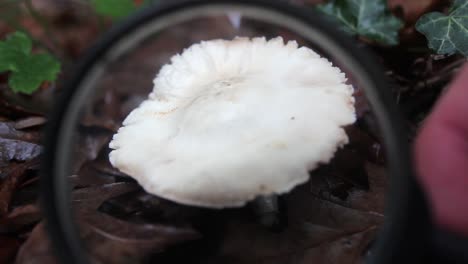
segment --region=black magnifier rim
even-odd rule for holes
[[[383,264],[388,263],[417,263],[427,245],[430,222],[424,197],[415,180],[412,170],[409,148],[404,127],[387,85],[386,79],[381,68],[370,54],[355,45],[354,41],[337,30],[334,24],[322,19],[321,15],[310,9],[272,0],[182,0],[154,4],[137,13],[105,34],[100,40],[87,54],[76,69],[73,76],[62,86],[62,91],[50,115],[45,141],[45,149],[41,179],[41,200],[46,219],[46,226],[58,257],[62,262],[79,264],[88,263],[87,253],[83,250],[71,212],[69,201],[60,194],[66,187],[54,170],[56,158],[61,154],[57,150],[61,126],[66,114],[69,104],[74,97],[80,84],[88,73],[88,69],[102,58],[109,47],[135,29],[160,16],[196,7],[217,4],[263,8],[291,17],[309,26],[322,33],[348,53],[349,57],[355,61],[374,89],[368,88],[365,92],[382,129],[388,156],[391,187],[387,201],[386,220],[367,263]]]

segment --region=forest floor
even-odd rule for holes
[[[359,263],[366,254],[385,218],[384,202],[388,179],[386,174],[380,134],[373,126],[372,117],[362,113],[357,125],[347,129],[351,142],[338,153],[331,164],[311,173],[311,180],[282,198],[287,210],[288,227],[281,232],[272,232],[258,225],[249,208],[233,209],[219,211],[182,206],[146,193],[138,184],[112,167],[108,160],[108,142],[128,110],[123,110],[122,96],[109,89],[101,103],[99,116],[86,119],[79,124],[79,139],[75,149],[74,174],[69,176],[73,187],[72,200],[83,241],[96,262],[115,263],[144,262],[171,263],[189,260],[196,263],[282,263]],[[70,75],[74,65],[101,34],[110,26],[111,22],[93,15],[81,1],[64,1],[40,0],[33,3],[50,25],[47,29],[29,13],[19,13],[10,19],[33,36],[39,49],[45,47],[58,57],[62,64],[62,71],[57,82],[46,83],[32,95],[14,94],[8,86],[8,74],[0,74],[0,263],[56,263],[53,250],[45,231],[39,201],[39,167],[43,150],[42,141],[52,103],[61,92],[60,85]],[[404,4],[399,6],[404,1],[390,1],[393,11],[405,19],[406,25],[400,34],[401,42],[398,46],[387,47],[360,42],[376,54],[389,80],[388,86],[408,128],[408,142],[412,141],[420,125],[446,86],[466,59],[457,55],[448,56],[434,55],[427,47],[425,38],[414,30],[415,18],[423,12],[447,9],[447,1],[418,1],[419,5]],[[120,77],[107,80],[107,86],[119,86],[133,75],[141,74],[139,67],[121,67],[118,73]],[[0,40],[16,29],[13,24],[0,22]],[[155,49],[146,49],[139,52],[135,59],[154,56]],[[167,49],[179,49],[174,42],[167,42]],[[295,4],[313,4],[320,1],[296,1]]]

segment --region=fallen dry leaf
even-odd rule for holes
[[[36,144],[24,141],[8,139],[0,138],[0,168],[11,161],[18,161],[22,162],[27,161],[33,159],[37,157],[41,154],[42,147]]]
[[[33,204],[29,204],[24,206],[18,207],[12,210],[9,214],[2,218],[0,218],[0,234],[11,233],[16,233],[22,231],[26,228],[30,227],[41,220],[42,217],[38,206]]]
[[[118,183],[114,183],[97,186],[88,187],[79,189],[72,192],[72,200],[74,209],[82,211],[94,211],[105,201],[113,197],[136,190],[140,188],[136,183],[120,182]]]
[[[74,153],[73,157],[72,174],[76,174],[83,164],[87,161],[91,161],[97,158],[99,153],[102,149],[110,140],[112,136],[112,131],[101,127],[91,126],[92,127],[79,126],[77,132],[78,130],[78,139],[73,149]]]
[[[0,263],[11,263],[15,260],[16,254],[21,244],[20,240],[16,238],[7,236],[0,236]]]
[[[383,219],[383,209],[388,180],[385,171],[384,146],[379,143],[382,136],[365,100],[365,94],[358,87],[356,104],[359,119],[357,125],[347,130],[351,141],[343,152],[338,154],[336,167],[326,167],[313,173],[309,182],[282,198],[286,206],[287,223],[282,232],[273,232],[262,226],[249,207],[236,210],[208,211],[198,208],[182,206],[146,193],[133,182],[122,182],[130,179],[109,165],[107,142],[116,125],[145,98],[151,87],[155,72],[175,53],[201,39],[224,37],[264,35],[271,36],[281,34],[287,39],[296,39],[302,44],[308,43],[290,31],[273,29],[252,19],[242,18],[240,29],[235,29],[226,17],[201,20],[171,28],[110,65],[95,88],[103,93],[93,101],[88,121],[84,115],[79,129],[80,137],[75,147],[74,173],[71,177],[75,210],[89,221],[80,223],[81,234],[97,263],[147,262],[160,264],[185,262],[209,264],[213,263],[240,264],[262,263],[275,264],[319,264],[326,263],[359,264]],[[407,27],[401,33],[402,45],[392,48],[373,48],[382,63],[390,73],[391,87],[410,126],[416,129],[419,121],[425,117],[445,85],[454,74],[453,57],[435,61],[425,49],[427,44],[413,28],[414,23],[422,13],[435,10],[442,11],[452,1],[444,0],[425,0],[417,1],[389,0],[390,9],[406,20]],[[0,263],[13,263],[17,251],[30,229],[41,218],[36,205],[38,193],[36,178],[27,176],[31,173],[16,161],[5,161],[11,157],[28,160],[26,153],[10,147],[10,153],[0,153],[0,157],[7,157],[0,168]],[[69,74],[68,67],[99,34],[98,21],[81,1],[34,0],[34,6],[49,20],[58,45],[54,45],[36,20],[19,18],[28,31],[64,59],[63,74],[58,81],[67,81]],[[8,75],[0,73],[0,138],[38,144],[43,114],[58,91],[53,83],[31,96],[14,95],[7,86]],[[36,225],[19,252],[15,263],[57,263],[42,224]],[[297,4],[313,5],[327,0],[289,0]],[[0,23],[0,38],[15,30]],[[169,240],[150,236],[156,234]]]
[[[40,126],[46,123],[47,119],[43,117],[37,116],[30,116],[32,117],[27,117],[16,121],[14,125],[15,129],[19,129],[19,130],[33,127]]]
[[[59,263],[56,258],[52,248],[51,243],[46,232],[44,228],[44,224],[42,223],[37,224],[31,233],[26,241],[21,247],[18,252],[15,263],[18,264],[41,264],[45,263],[50,264],[54,264]]]
[[[25,175],[26,170],[37,170],[39,165],[39,159],[34,159],[24,163],[17,164],[10,166],[9,170],[5,174],[4,180],[0,184],[0,217],[5,215],[8,212],[12,196],[18,186]]]
[[[138,224],[126,222],[98,212],[94,212],[78,217],[83,221],[81,234],[87,248],[92,254],[93,258],[99,259],[103,263],[141,263],[148,255],[158,253],[163,251],[168,247],[181,243],[198,239],[201,237],[199,233],[192,229],[188,228],[168,226],[153,224]]]
[[[0,122],[0,138],[15,140],[25,141],[33,143],[38,143],[40,140],[40,135],[38,132],[34,131],[30,131],[26,132],[18,130],[17,129],[14,122]]]

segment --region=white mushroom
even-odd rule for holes
[[[147,192],[183,204],[217,208],[241,206],[258,196],[287,193],[296,185],[306,182],[309,176],[308,172],[321,164],[329,162],[337,149],[349,141],[343,127],[355,121],[353,90],[346,82],[344,73],[309,48],[301,47],[294,41],[285,42],[279,37],[268,41],[264,38],[236,38],[232,41],[220,40],[203,41],[184,50],[182,54],[173,56],[170,63],[164,66],[154,80],[154,88],[148,99],[130,113],[110,144],[110,160],[113,165],[138,181]]]

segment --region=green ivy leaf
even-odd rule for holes
[[[398,33],[404,23],[398,18],[392,15],[388,9],[386,0],[332,0],[327,3],[318,6],[318,10],[328,15],[336,20],[340,23],[343,30],[353,35],[359,35],[383,44],[392,45],[398,44]]]
[[[447,16],[439,12],[432,12],[424,15],[416,22],[416,29],[426,36],[430,48],[436,51],[437,54],[445,54],[450,55],[458,52],[468,57],[468,0],[455,0]]]
[[[32,45],[32,41],[26,34],[19,32],[15,32],[6,38],[6,40],[0,42],[0,72],[11,71],[11,74],[9,78],[9,85],[13,91],[29,94],[37,90],[43,81],[54,81],[60,69],[60,64],[55,58],[48,54],[31,54]]]
[[[120,19],[125,17],[136,10],[137,8],[133,0],[91,0],[91,4],[96,12],[101,15],[110,17],[114,19]]]

